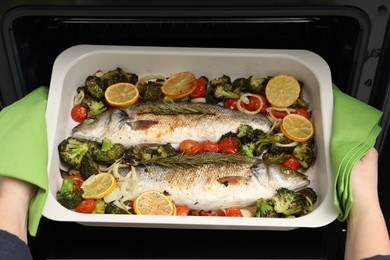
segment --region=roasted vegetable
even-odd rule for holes
[[[104,93],[105,89],[103,88],[103,84],[100,78],[94,75],[93,75],[86,77],[85,86],[86,92],[94,98],[97,99],[101,99],[104,97]]]
[[[81,162],[80,173],[80,174],[84,180],[88,179],[91,176],[99,173],[99,164],[93,160],[91,153],[92,152],[87,152],[84,156]]]
[[[214,95],[217,99],[221,101],[228,98],[237,99],[240,97],[240,92],[234,92],[229,88],[222,85],[217,85],[214,92]]]
[[[149,82],[143,86],[142,89],[142,102],[157,102],[162,100],[163,96],[162,90],[161,89],[161,85],[155,82]]]
[[[74,178],[64,178],[62,184],[61,188],[56,194],[56,198],[59,203],[63,206],[68,209],[73,209],[84,199],[82,198],[83,190],[81,189],[76,190],[78,191],[73,191],[74,182]]]
[[[112,70],[105,73],[101,76],[101,80],[103,89],[104,90],[109,86],[118,83],[123,82],[127,82],[135,85],[138,80],[138,75],[131,73],[129,73],[120,68],[116,68],[115,70]]]
[[[265,90],[265,78],[259,78],[251,76],[247,79],[247,81],[246,90],[251,93],[256,94],[264,94]]]
[[[93,160],[100,164],[110,165],[114,163],[115,161],[119,159],[124,155],[125,149],[122,145],[117,143],[113,144],[110,139],[103,139],[100,147],[92,147],[91,152]]]
[[[301,199],[302,203],[302,210],[300,213],[300,215],[305,215],[313,211],[314,207],[314,205],[316,202],[318,197],[316,193],[312,188],[308,187],[305,188],[297,192]]]
[[[278,189],[276,194],[271,198],[272,203],[274,206],[275,211],[284,215],[285,216],[292,216],[295,214],[299,214],[303,208],[301,198],[297,192],[285,188],[282,188]]]
[[[81,103],[83,106],[88,108],[88,118],[90,118],[102,113],[103,112],[107,110],[107,106],[104,104],[102,100],[98,100],[92,97],[91,95],[85,94],[84,98],[83,98]]]
[[[293,148],[292,154],[297,160],[301,166],[302,168],[307,169],[312,165],[315,159],[314,142],[314,138],[313,138],[309,140],[308,141],[299,143],[294,149]]]
[[[89,150],[89,146],[87,142],[84,142],[74,138],[70,137],[61,142],[58,146],[59,155],[61,160],[62,161],[68,165],[73,169],[80,169],[81,167],[81,163],[84,156],[88,151]]]
[[[103,214],[105,213],[105,209],[107,205],[103,199],[97,199],[95,202],[95,207],[92,213],[95,214]]]
[[[278,213],[275,210],[271,201],[272,200],[266,200],[262,198],[261,198],[256,201],[256,208],[255,217],[272,218],[278,217]]]
[[[125,161],[134,166],[147,163],[149,161],[150,161],[153,155],[153,150],[149,148],[145,147],[135,146],[131,146],[130,148],[125,151],[124,158]]]
[[[156,156],[159,158],[164,158],[176,155],[177,153],[177,152],[174,147],[170,144],[169,143],[164,145],[159,145],[156,150],[157,154]]]
[[[107,204],[106,205],[104,213],[107,214],[130,214],[127,211],[122,208],[121,208],[117,206],[112,202],[111,202]]]

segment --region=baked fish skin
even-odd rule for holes
[[[254,205],[259,198],[271,198],[276,192],[276,190],[282,187],[294,190],[298,190],[311,184],[306,175],[299,173],[284,174],[280,169],[278,165],[269,165],[262,163],[253,164],[247,163],[228,163],[223,165],[207,164],[192,168],[176,168],[155,166],[139,167],[135,167],[135,169],[125,183],[126,199],[135,200],[137,196],[146,191],[151,190],[155,190],[168,193],[176,205],[186,205],[192,209],[199,210],[213,210],[234,207],[242,208],[243,207]]]
[[[189,139],[196,140],[200,142],[209,141],[218,141],[221,136],[231,131],[234,133],[241,124],[251,125],[253,128],[262,130],[266,132],[271,128],[271,122],[262,114],[251,115],[238,111],[233,110],[220,106],[201,103],[180,102],[176,103],[142,103],[123,108],[111,109],[101,114],[91,122],[88,120],[74,127],[72,131],[72,137],[100,142],[105,138],[109,139],[114,143],[120,143],[126,148],[135,145],[155,146],[162,144],[170,143],[173,147],[177,148],[182,140]],[[160,106],[164,106],[163,112],[168,114],[157,114],[154,112],[144,112],[160,110]],[[169,113],[173,111],[178,114]]]

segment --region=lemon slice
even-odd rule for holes
[[[170,198],[161,192],[157,191],[147,191],[140,194],[136,199],[133,204],[134,211],[140,215],[175,215],[176,208],[174,204]]]
[[[139,97],[139,93],[138,88],[134,85],[130,83],[126,83],[122,82],[124,83],[118,83],[111,85],[106,89],[105,94],[105,98],[108,103],[112,106],[117,107],[121,107],[128,106],[135,103],[138,99]]]
[[[279,107],[286,107],[290,106],[298,99],[300,94],[301,88],[298,81],[292,76],[285,74],[280,74],[270,79],[267,84],[265,90],[265,94],[268,101],[272,106]]]
[[[82,188],[84,192],[82,196],[85,199],[99,199],[104,197],[111,193],[115,188],[116,186],[116,180],[114,176],[112,174],[108,173],[98,173],[100,174],[93,175],[89,177],[86,181],[84,181],[81,187]]]
[[[196,86],[196,79],[195,75],[189,72],[181,72],[176,74],[175,74],[165,81],[161,88],[162,91],[164,95],[173,99],[177,99],[181,98],[190,94],[195,90]]]
[[[280,123],[280,128],[283,134],[288,138],[294,141],[301,142],[303,142],[309,140],[314,134],[314,128],[312,123],[308,119],[303,116],[296,114],[289,114],[283,118],[281,124]]]

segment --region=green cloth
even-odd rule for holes
[[[339,212],[338,221],[345,221],[349,214],[353,201],[350,184],[350,179],[352,170],[358,160],[364,155],[373,147],[380,132],[381,128],[378,124],[382,116],[382,112],[358,100],[347,95],[341,91],[333,84],[334,107],[333,116],[333,123],[332,136],[330,146],[330,152],[333,176],[334,176],[334,203]]]
[[[28,226],[30,235],[35,236],[40,222],[48,191],[47,165],[48,149],[47,145],[46,122],[45,115],[48,92],[48,87],[41,87],[36,89],[18,101],[6,107],[0,111],[0,138],[1,142],[0,157],[0,174],[5,176],[14,177],[31,183],[39,187],[37,193],[31,201],[29,211],[29,221]]]

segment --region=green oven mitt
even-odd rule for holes
[[[17,178],[33,184],[39,187],[37,193],[30,202],[28,227],[30,235],[35,236],[40,222],[48,191],[47,167],[48,155],[45,114],[48,94],[48,87],[39,87],[23,98],[0,111],[0,137],[2,150],[0,148],[0,174],[6,176]]]
[[[382,116],[382,112],[354,98],[343,93],[333,84],[334,107],[332,136],[330,146],[332,169],[334,180],[334,203],[339,212],[338,220],[342,222],[346,220],[350,211],[353,201],[350,184],[351,173],[354,166],[358,160],[374,146],[381,129],[378,123]]]

